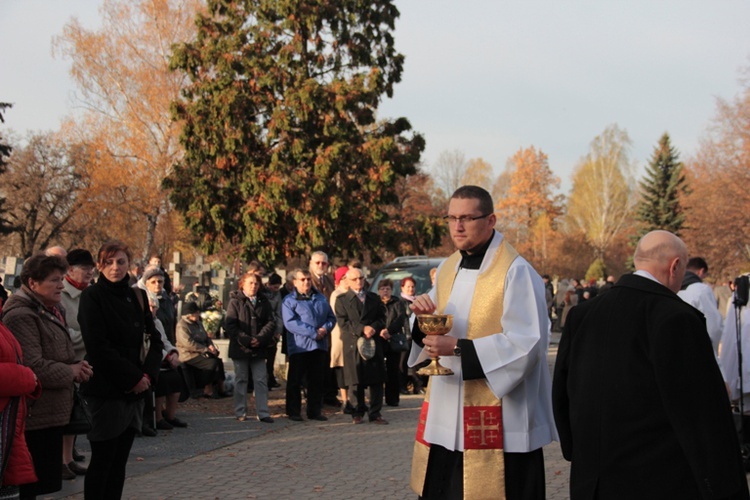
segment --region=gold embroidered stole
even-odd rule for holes
[[[463,381],[464,489],[464,498],[480,499],[484,498],[505,499],[505,491],[502,416],[501,400],[495,397],[484,379]],[[518,253],[503,239],[488,268],[477,277],[468,320],[467,339],[476,339],[502,331],[504,285],[508,269]],[[417,429],[412,466],[410,486],[418,495],[422,495],[426,473],[430,444],[423,439],[429,406],[431,378],[421,410]],[[445,262],[436,283],[437,312],[442,314],[449,299],[461,257],[460,252],[455,252]]]

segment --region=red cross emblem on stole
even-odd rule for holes
[[[500,406],[464,406],[464,449],[503,449],[502,411]]]

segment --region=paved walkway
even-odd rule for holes
[[[123,497],[127,499],[353,499],[415,499],[408,485],[414,433],[422,397],[408,396],[402,399],[401,406],[383,411],[390,423],[387,427],[367,423],[355,426],[348,415],[336,414],[327,422],[289,422],[285,417],[270,425],[254,421],[230,422],[239,429],[249,428],[255,435],[235,443],[200,453],[193,457],[167,464],[157,448],[150,457],[142,447],[152,441],[142,438],[137,440],[128,468],[129,475]],[[567,499],[567,464],[562,460],[556,443],[545,448],[548,499]],[[165,439],[193,442],[218,439],[219,433],[197,433],[189,431],[176,430],[162,433]],[[82,478],[66,484],[66,490],[82,488]],[[84,498],[80,493],[56,498]]]
[[[251,420],[240,423],[231,417],[231,400],[199,403],[189,411],[180,411],[179,416],[190,422],[190,428],[161,432],[157,438],[137,438],[128,465],[128,472],[123,499],[416,499],[408,484],[414,435],[422,396],[403,396],[399,407],[385,407],[383,415],[391,424],[386,426],[370,424],[352,425],[350,416],[328,410],[329,422],[292,422],[280,415],[274,415],[276,422],[270,425]],[[562,459],[557,442],[544,448],[548,500],[568,499],[568,464]],[[61,498],[82,499],[83,477],[65,483],[63,491],[44,498]],[[78,447],[88,456],[87,444],[84,438]],[[553,364],[556,351],[554,346],[550,351],[549,362]],[[272,396],[283,397],[283,391],[273,391]]]

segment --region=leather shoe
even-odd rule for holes
[[[324,421],[328,421],[328,418],[325,416],[321,414],[319,414],[317,415],[308,417],[309,420]]]
[[[67,464],[68,471],[69,470],[76,475],[81,476],[85,475],[87,471],[87,468],[80,465],[74,461],[72,461]]]
[[[177,427],[184,428],[188,427],[188,424],[177,417],[170,419],[165,416],[164,417],[164,421],[165,421],[173,427]]]
[[[173,426],[168,422],[164,419],[162,419],[156,422],[156,429],[161,430],[172,430]]]
[[[297,415],[291,415],[287,417],[290,420],[299,422],[303,421],[303,418],[301,416]]]
[[[356,425],[357,424],[362,424],[363,422],[363,420],[361,416],[354,416],[352,420],[352,423]]]
[[[274,423],[274,419],[273,418],[269,416],[269,417],[260,418],[259,421],[265,423]]]
[[[74,446],[72,454],[73,458],[76,462],[81,462],[85,461],[85,457],[86,456],[82,455]]]
[[[142,427],[141,434],[143,436],[152,437],[156,437],[157,435],[157,431],[153,428],[149,426],[145,425]]]
[[[70,470],[66,464],[61,464],[61,471],[62,479],[65,480],[72,480],[76,478],[77,477],[75,473]]]
[[[390,423],[389,422],[381,417],[377,417],[376,419],[370,420],[370,424],[371,423],[379,425],[387,425]]]

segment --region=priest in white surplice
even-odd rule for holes
[[[703,257],[692,257],[688,261],[686,270],[682,285],[678,295],[682,300],[691,305],[703,313],[705,317],[707,330],[712,343],[715,355],[717,355],[723,329],[722,324],[722,316],[718,309],[716,298],[711,287],[702,281],[708,274],[708,265]]]
[[[453,329],[446,336],[424,336],[415,324],[409,363],[411,367],[432,356],[440,356],[441,364],[452,369],[455,375],[431,377],[418,425],[410,485],[423,498],[473,498],[545,499],[543,447],[557,438],[551,407],[551,385],[547,357],[550,325],[546,311],[545,292],[542,278],[494,229],[496,221],[492,199],[487,190],[474,186],[463,186],[452,195],[446,217],[452,239],[458,251],[446,260],[438,270],[436,284],[429,294],[418,296],[411,306],[416,314],[437,312],[454,315]]]

